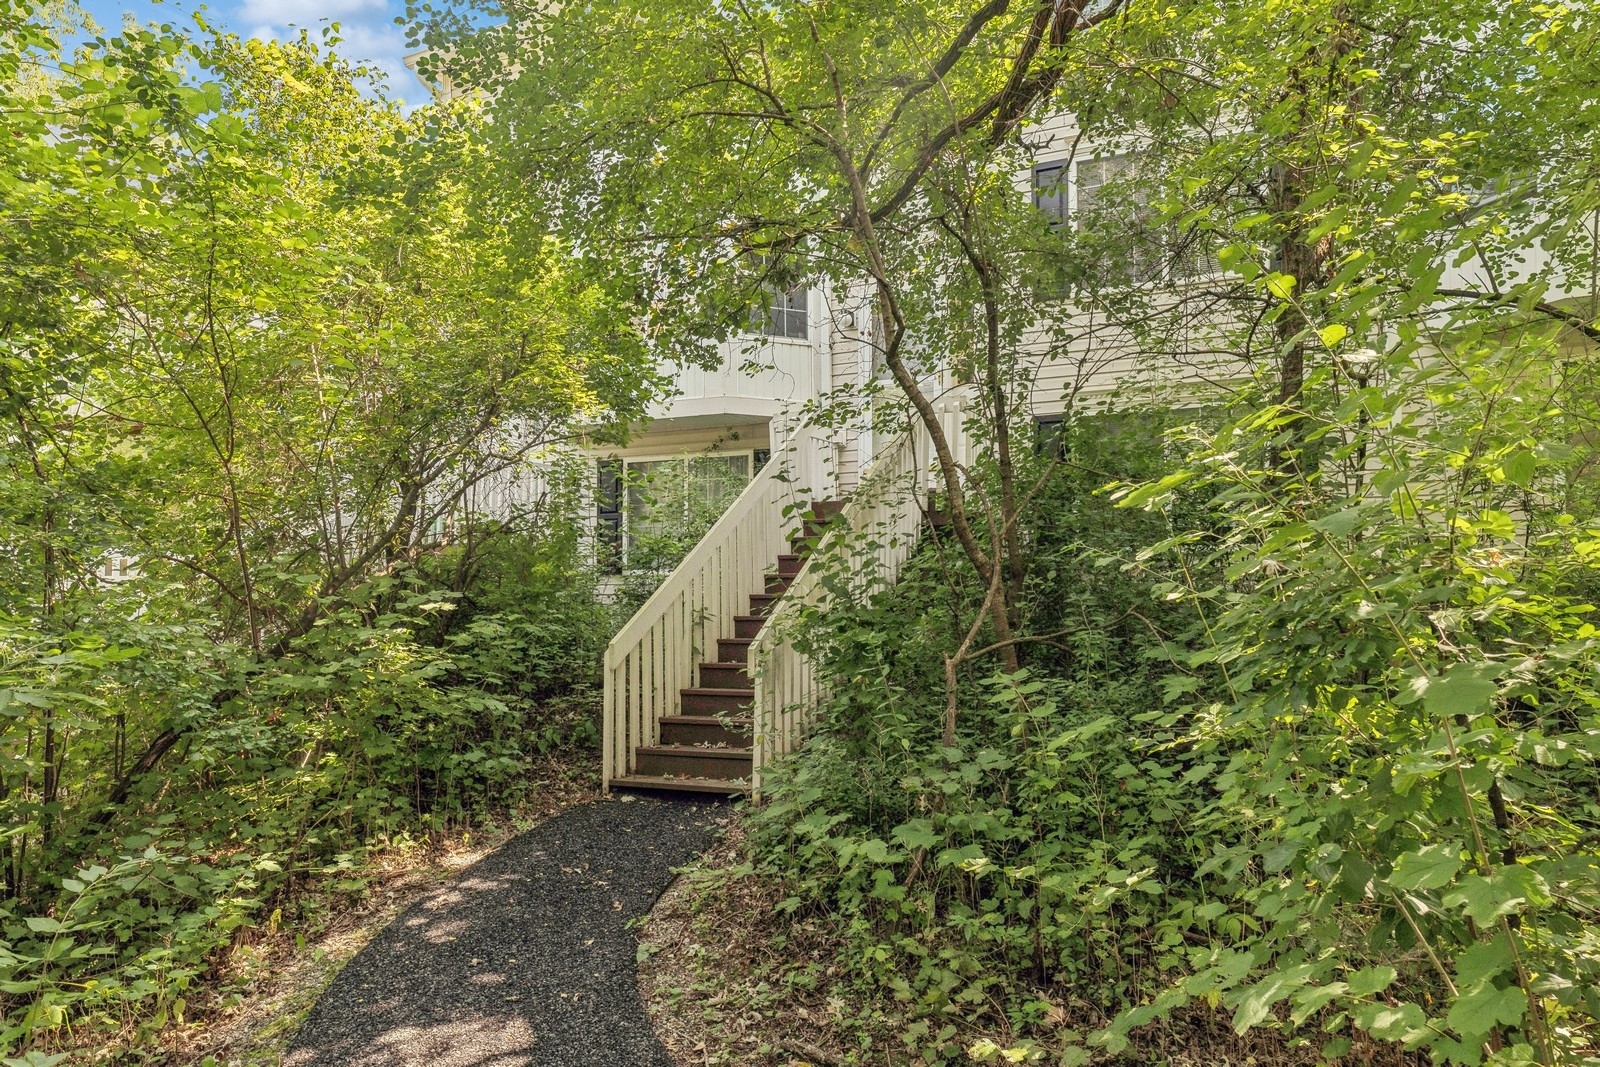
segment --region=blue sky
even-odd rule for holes
[[[416,106],[427,99],[427,91],[401,61],[407,51],[404,30],[393,21],[404,12],[405,0],[211,0],[202,4],[213,21],[244,37],[285,38],[295,35],[302,26],[318,38],[321,28],[331,22],[339,22],[344,40],[338,49],[350,59],[364,61],[386,73],[390,96]],[[190,14],[202,5],[201,0],[79,0],[82,7],[92,15],[104,31],[116,32],[128,12],[142,22],[188,23]]]

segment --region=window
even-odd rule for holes
[[[1151,207],[1148,187],[1137,182],[1139,158],[1136,154],[1126,153],[1078,162],[1076,174],[1076,213],[1080,228],[1091,228],[1097,233],[1120,236],[1123,240],[1122,266],[1135,283],[1160,279],[1169,248],[1165,236],[1155,224],[1155,213]]]
[[[768,303],[763,314],[758,313],[757,332],[769,336],[805,340],[809,338],[809,290],[802,286],[783,292],[772,290],[768,292]]]
[[[637,542],[646,539],[678,538],[690,530],[708,528],[751,479],[752,455],[748,454],[715,454],[655,460],[629,460],[626,465],[626,532],[630,553]]]
[[[102,560],[97,570],[100,579],[109,582],[121,582],[140,575],[137,559],[119,552],[112,552]]]
[[[1157,211],[1151,204],[1149,184],[1138,181],[1144,158],[1141,153],[1131,152],[1089,159],[1042,164],[1034,168],[1034,203],[1056,229],[1070,223],[1091,242],[1098,242],[1093,260],[1135,284],[1188,277],[1216,269],[1215,259],[1196,250],[1198,234],[1181,235],[1174,226],[1159,224]],[[1053,283],[1062,290],[1069,288],[1059,278]]]
[[[597,514],[596,537],[596,556],[603,573],[619,574],[622,562],[622,464],[618,459],[599,460],[597,465],[596,510]]]
[[[1100,194],[1106,184],[1133,176],[1136,158],[1135,154],[1123,154],[1077,162],[1063,161],[1038,165],[1033,172],[1033,203],[1050,221],[1053,226],[1060,227],[1075,219],[1081,229],[1086,218],[1104,210]],[[1143,214],[1149,198],[1142,190],[1135,190],[1132,201],[1133,213]],[[1073,171],[1075,189],[1069,186],[1069,171]],[[1128,207],[1126,200],[1120,214],[1125,213]]]
[[[1077,164],[1076,185],[1078,218],[1084,219],[1100,214],[1110,214],[1131,220],[1143,221],[1148,215],[1148,190],[1137,186],[1118,188],[1116,197],[1102,197],[1102,191],[1106,185],[1135,177],[1137,157],[1131,153],[1082,161]]]
[[[1034,204],[1050,221],[1053,227],[1065,226],[1069,218],[1067,163],[1053,163],[1037,166],[1034,170]]]
[[[1034,448],[1035,454],[1053,459],[1066,460],[1069,451],[1065,417],[1062,413],[1035,417],[1035,437]]]

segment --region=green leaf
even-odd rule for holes
[[[1308,523],[1311,527],[1337,537],[1348,536],[1363,520],[1364,511],[1360,508],[1350,508],[1318,519]]]
[[[1428,846],[1400,855],[1387,881],[1390,886],[1408,892],[1420,889],[1437,889],[1451,882],[1461,866],[1461,848],[1456,842]]]
[[[1325,326],[1318,330],[1319,337],[1324,345],[1331,348],[1347,337],[1350,332],[1348,327],[1342,324],[1333,323]]]
[[[1528,487],[1533,483],[1537,465],[1537,459],[1533,451],[1516,451],[1502,459],[1500,470],[1507,482],[1520,487]]]
[[[1266,286],[1270,294],[1281,300],[1289,300],[1292,296],[1297,285],[1297,280],[1294,276],[1279,272],[1273,272],[1266,280]]]
[[[1475,716],[1487,710],[1498,689],[1493,679],[1504,670],[1503,665],[1485,662],[1453,664],[1442,676],[1428,678],[1422,693],[1425,711],[1436,717]]]
[[[1489,979],[1511,971],[1514,961],[1505,935],[1501,934],[1489,941],[1475,943],[1457,955],[1455,962],[1456,981],[1459,989],[1470,989]]]
[[[1486,983],[1482,988],[1462,996],[1452,1005],[1445,1023],[1465,1039],[1473,1038],[1487,1033],[1498,1025],[1516,1026],[1520,1024],[1527,1007],[1527,997],[1520,988],[1513,986],[1501,989]]]
[[[1244,1034],[1247,1030],[1264,1022],[1270,1015],[1272,1006],[1289,996],[1309,982],[1313,969],[1312,965],[1302,964],[1270,975],[1244,991],[1238,1000],[1232,1024],[1237,1034]]]
[[[895,827],[891,835],[894,839],[909,849],[932,849],[942,843],[943,838],[932,830],[932,821],[928,819],[914,819]]]
[[[1296,1026],[1303,1024],[1306,1019],[1334,1000],[1348,992],[1348,988],[1345,982],[1334,982],[1327,985],[1307,987],[1296,992],[1293,997],[1294,1010],[1291,1016],[1291,1023]]]
[[[870,863],[881,864],[900,859],[898,855],[891,855],[887,843],[877,838],[871,838],[859,843],[858,854]]]
[[[1543,879],[1526,867],[1512,866],[1501,868],[1488,878],[1473,874],[1463,877],[1455,890],[1444,898],[1443,903],[1448,907],[1460,908],[1479,925],[1487,925],[1502,916],[1518,912],[1531,900],[1540,901],[1548,898],[1548,891]]]
[[[1394,982],[1397,976],[1395,968],[1388,966],[1376,966],[1359,970],[1351,974],[1347,980],[1350,993],[1355,996],[1369,996],[1380,992]]]
[[[1365,1005],[1354,1013],[1354,1020],[1358,1026],[1378,1038],[1385,1040],[1401,1040],[1426,1024],[1426,1015],[1418,1005],[1409,1002],[1396,1005],[1377,1003]]]

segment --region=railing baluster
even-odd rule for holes
[[[658,739],[660,718],[680,711],[680,691],[697,683],[697,661],[715,658],[715,641],[734,634],[733,615],[745,613],[747,595],[762,590],[762,577],[784,539],[781,504],[792,496],[794,487],[777,479],[785,465],[776,459],[756,475],[734,503],[609,643],[605,661],[603,712],[603,776],[606,784],[633,771],[637,749]]]
[[[748,593],[763,591],[763,576],[786,547],[793,520],[782,515],[785,504],[824,487],[813,453],[826,445],[822,436],[799,430],[795,452],[775,457],[612,640],[606,653],[603,741],[605,782],[632,772],[638,747],[658,739],[661,717],[679,711],[679,691],[697,683],[697,661],[713,658],[716,639],[734,634],[733,616],[745,613]],[[824,552],[838,555],[831,565],[843,566],[852,584],[869,596],[892,586],[922,527],[916,495],[930,484],[924,460],[932,453],[920,424],[890,443],[856,478],[856,489],[840,517],[841,534],[825,538]],[[825,692],[810,660],[790,643],[794,621],[808,603],[825,608],[828,596],[821,583],[822,567],[808,560],[750,647],[747,664],[755,679],[752,783],[759,796],[765,763],[793,751]],[[970,450],[957,397],[940,402],[941,422],[961,463],[968,462]]]

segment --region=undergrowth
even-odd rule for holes
[[[1085,1061],[1160,1056],[1147,1041],[1180,1019],[1188,1029],[1267,1037],[1276,1062],[1595,1063],[1600,981],[1597,748],[1592,531],[1572,513],[1583,500],[1557,492],[1560,464],[1526,443],[1535,415],[1507,422],[1506,371],[1488,372],[1422,417],[1392,398],[1382,410],[1388,448],[1352,481],[1335,477],[1352,431],[1377,435],[1372,406],[1305,434],[1325,473],[1296,485],[1247,461],[1282,448],[1281,425],[1255,414],[1135,444],[1085,432],[1030,514],[1029,655],[1015,675],[973,669],[958,679],[956,745],[944,745],[943,650],[954,648],[984,598],[936,539],[920,548],[892,595],[813,615],[806,638],[831,684],[814,734],[796,757],[767,776],[768,804],[751,813],[747,873],[777,888],[774,912],[831,929],[851,985],[902,1017],[897,1030],[912,1063]]]

